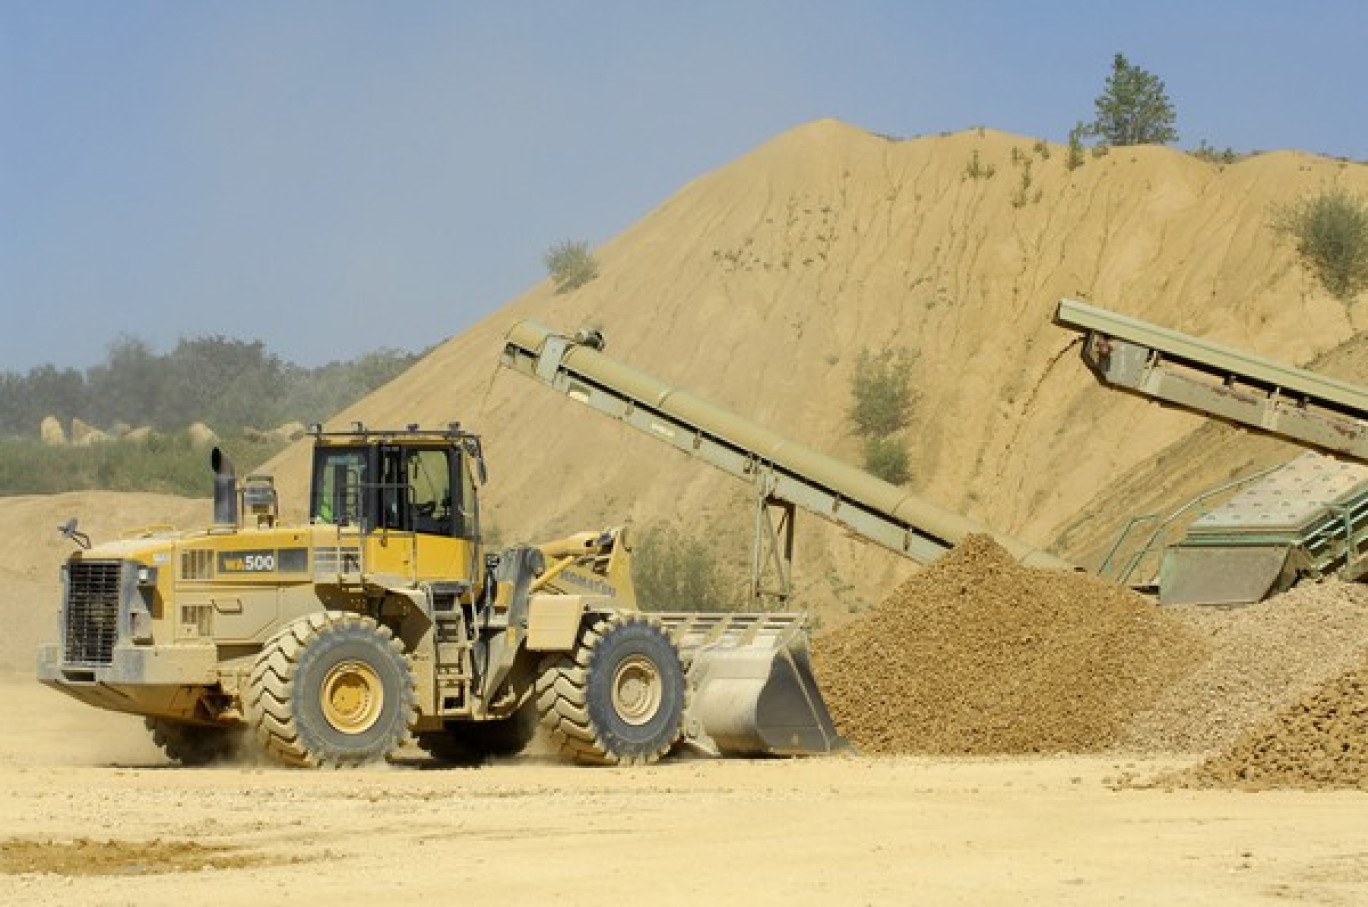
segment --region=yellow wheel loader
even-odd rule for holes
[[[636,609],[625,537],[620,530],[586,533],[542,545],[485,551],[478,498],[486,474],[480,439],[456,425],[443,430],[371,430],[359,425],[346,433],[315,430],[308,524],[283,525],[273,479],[253,474],[240,481],[219,449],[211,457],[215,488],[212,525],[200,531],[145,530],[94,546],[72,520],[61,530],[79,546],[64,566],[60,641],[39,650],[39,680],[90,705],[144,716],[154,739],[172,759],[198,766],[251,749],[293,766],[353,766],[391,757],[412,740],[440,760],[462,762],[522,750],[540,724],[562,754],[580,763],[651,764],[684,742],[711,755],[817,753],[842,746],[811,672],[802,617],[795,614],[649,614]]]

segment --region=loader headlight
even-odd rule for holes
[[[137,585],[144,588],[155,586],[157,581],[158,568],[154,566],[144,565],[139,565],[137,569],[136,576]]]

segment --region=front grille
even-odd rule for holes
[[[118,634],[122,580],[122,563],[118,561],[76,561],[68,566],[67,593],[64,612],[64,661],[69,664],[104,665],[111,663],[113,650]]]

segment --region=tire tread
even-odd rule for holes
[[[670,751],[682,733],[681,722],[653,749],[640,753],[618,752],[592,717],[589,702],[589,688],[596,657],[606,638],[626,627],[639,623],[647,625],[669,642],[677,657],[677,649],[659,620],[637,613],[622,613],[594,621],[583,629],[574,652],[550,655],[543,660],[535,686],[534,697],[544,729],[561,754],[581,764],[602,765],[642,765],[656,762]],[[687,683],[683,694],[687,698]]]
[[[389,629],[369,617],[349,612],[328,611],[311,614],[294,621],[266,642],[249,675],[244,702],[246,718],[258,744],[268,756],[287,765],[302,767],[341,767],[358,765],[372,760],[306,742],[300,728],[294,705],[296,673],[302,656],[307,648],[329,634],[369,633],[403,665],[405,681],[401,692],[402,730],[385,743],[383,757],[387,757],[413,738],[411,729],[417,717],[416,688],[411,662]]]

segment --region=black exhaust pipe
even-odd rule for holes
[[[236,527],[238,523],[238,501],[235,472],[231,463],[218,447],[214,447],[211,453],[211,467],[214,473],[213,521],[216,526],[229,526]]]

